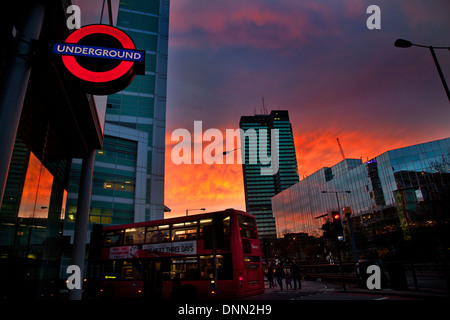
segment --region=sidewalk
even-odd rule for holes
[[[269,288],[268,282],[265,282],[265,292],[268,293],[277,292],[292,293],[296,292],[311,293],[326,293],[324,292],[344,293],[367,294],[385,296],[391,296],[406,297],[425,300],[450,300],[450,293],[448,293],[443,290],[420,290],[418,291],[413,289],[405,291],[394,290],[389,288],[383,288],[379,290],[376,289],[372,290],[360,287],[355,284],[346,284],[346,290],[344,291],[342,283],[335,283],[320,281],[313,281],[305,280],[301,282],[303,287],[299,290],[286,289],[283,282],[283,290],[281,291],[279,287]]]
[[[413,289],[407,290],[394,290],[390,288],[386,288],[369,290],[370,289],[360,287],[355,284],[351,284],[347,285],[346,290],[343,290],[342,284],[340,283],[339,288],[336,292],[356,293],[361,294],[371,294],[384,295],[404,297],[408,297],[417,299],[430,300],[443,300],[441,299],[450,300],[450,293],[443,290],[431,289],[417,290]]]
[[[315,292],[320,293],[318,292],[338,291],[343,288],[341,284],[329,283],[320,281],[316,281],[302,280],[301,282],[302,286],[301,289],[294,290],[290,288],[288,290],[283,282],[283,292]],[[269,284],[265,280],[265,292],[279,292],[281,291],[278,285],[273,288],[269,288]]]

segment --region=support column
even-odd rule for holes
[[[81,284],[81,289],[75,289],[69,290],[69,300],[82,300],[83,282],[86,248],[86,243],[89,219],[90,203],[91,198],[92,182],[94,168],[95,150],[92,150],[88,157],[84,158],[82,163],[78,201],[73,245],[72,252],[72,265],[76,265],[80,268]]]
[[[14,145],[15,139],[17,133],[23,105],[27,89],[32,66],[31,60],[34,54],[34,47],[33,42],[38,40],[44,20],[46,10],[46,6],[43,1],[33,1],[28,14],[19,31],[15,43],[15,47],[12,55],[8,60],[0,82],[0,147],[1,151],[0,162],[0,208],[1,206]]]

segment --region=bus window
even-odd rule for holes
[[[170,241],[170,232],[169,225],[163,225],[159,226],[155,226],[149,227],[147,229],[146,238],[146,242],[149,243],[153,243],[166,242]]]
[[[122,262],[120,261],[106,261],[103,265],[103,272],[102,272],[104,279],[120,279],[121,277],[121,270]]]
[[[111,280],[111,279],[116,280],[138,280],[142,279],[142,261],[136,260],[130,261],[124,260],[126,261],[109,261],[103,264],[103,275],[104,279]]]
[[[136,260],[134,261],[123,261],[122,272],[122,279],[125,280],[138,280],[142,279],[142,261]]]
[[[200,222],[200,238],[203,238],[203,230],[205,226],[211,226],[212,224],[212,219],[201,219]]]
[[[105,234],[104,245],[108,247],[111,246],[119,246],[123,245],[123,230],[115,230],[117,231],[112,231]]]
[[[231,254],[225,254],[223,255],[217,255],[217,266],[218,276],[220,280],[229,280],[233,278],[233,271],[231,259]],[[200,277],[204,279],[210,279],[214,278],[213,255],[208,255],[206,256],[200,256]]]
[[[240,229],[240,234],[242,238],[246,238],[255,239],[257,238],[256,231],[254,230],[243,228]]]
[[[228,236],[231,234],[230,223],[230,216],[225,216],[223,219],[223,229],[224,233],[223,234],[224,236]],[[200,238],[203,238],[203,228],[206,226],[212,226],[213,220],[214,219],[203,219],[201,220],[200,221]]]
[[[191,221],[189,222],[175,224],[173,224],[172,229],[172,241],[187,240],[192,240],[197,239],[197,221]]]
[[[251,263],[256,262],[256,263],[261,261],[261,260],[260,256],[244,256],[244,262],[253,262]]]
[[[172,264],[170,269],[171,279],[174,279],[175,275],[179,272],[181,280],[191,280],[198,279],[199,277],[197,257],[178,257],[172,259]]]
[[[256,227],[256,223],[254,218],[247,217],[242,215],[238,215],[238,219],[241,238],[257,239]]]
[[[201,278],[213,279],[214,278],[213,259],[213,255],[210,255],[206,256],[200,256],[200,274]],[[218,271],[220,268],[221,270],[223,257],[221,255],[217,255],[217,265]]]
[[[242,227],[253,229],[256,229],[256,221],[254,218],[246,217],[248,216],[238,215],[238,218],[239,226]]]
[[[125,229],[125,245],[141,244],[144,243],[145,237],[145,227],[139,227],[137,228],[133,228]]]
[[[224,216],[223,222],[224,232],[224,236],[229,236],[231,231],[230,226],[230,216],[226,216],[225,218]]]

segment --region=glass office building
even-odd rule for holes
[[[243,147],[242,152],[244,185],[246,205],[246,211],[252,214],[256,217],[259,233],[262,239],[276,237],[275,221],[272,214],[271,198],[278,193],[299,181],[296,157],[292,129],[289,119],[288,111],[280,110],[278,111],[273,111],[268,115],[242,116],[240,120],[240,128],[244,131]],[[271,174],[264,172],[269,166],[274,169]],[[270,134],[276,128],[277,136]],[[264,161],[265,156],[270,157],[271,161]],[[250,138],[250,132],[254,132],[254,139]],[[271,149],[276,146],[277,151]]]
[[[450,217],[450,138],[425,143],[388,151],[364,163],[359,159],[346,159],[332,167],[324,167],[272,198],[273,213],[276,221],[277,235],[280,238],[287,234],[300,233],[319,238],[323,236],[328,214],[332,211],[348,206],[352,211],[350,220],[344,219],[344,225],[346,232],[346,246],[350,247],[350,224],[353,230],[358,258],[389,257],[416,258],[433,255],[438,257],[441,249],[449,247],[448,237]]]
[[[131,84],[124,90],[108,96],[106,114],[103,145],[96,153],[91,202],[90,222],[105,224],[123,224],[164,218],[164,172],[165,138],[166,94],[168,46],[169,1],[163,0],[140,1],[136,0],[122,0],[119,5],[116,26],[131,36],[137,48],[146,52],[145,61],[145,75],[137,75]],[[67,220],[73,221],[76,214],[76,203],[81,165],[81,161],[74,160],[67,207]],[[67,224],[66,232],[70,233],[71,225]]]
[[[121,0],[119,4],[116,27],[127,33],[133,40],[138,50],[145,50],[145,75],[137,75],[132,83],[124,90],[108,96],[105,120],[103,145],[96,153],[91,198],[89,231],[94,224],[113,225],[160,219],[164,219],[164,211],[169,209],[164,206],[164,179],[165,133],[169,15],[169,0]],[[82,163],[80,159],[73,159],[64,228],[64,235],[73,237],[74,232],[81,167]],[[61,269],[61,277],[65,276],[64,269],[71,261],[71,253],[67,250]]]
[[[29,19],[28,12],[43,12],[37,7],[38,1],[11,2],[8,9],[0,12],[2,22],[0,38],[2,43],[0,51],[0,76],[3,80],[8,79],[8,66],[12,66],[11,59],[19,53],[30,65],[31,71],[25,94],[18,130],[16,136],[0,210],[0,296],[3,302],[14,298],[22,302],[27,299],[49,299],[57,296],[60,271],[61,254],[68,244],[68,239],[62,235],[71,163],[71,158],[85,158],[94,150],[100,148],[103,135],[97,111],[99,106],[91,95],[87,94],[75,86],[62,67],[47,55],[46,50],[33,50],[27,58],[18,49],[21,41],[26,42],[22,31],[33,26],[32,30],[40,30],[39,41],[43,46],[50,43],[63,41],[70,34],[65,23],[68,2],[53,0],[47,2],[42,28],[36,27],[36,19]],[[11,107],[8,103],[0,108],[1,113]],[[0,157],[8,157],[4,145]],[[21,69],[15,64],[14,73],[21,74]]]

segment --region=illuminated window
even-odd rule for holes
[[[125,245],[141,244],[144,243],[145,237],[145,227],[141,227],[137,228],[133,228],[125,229]]]

